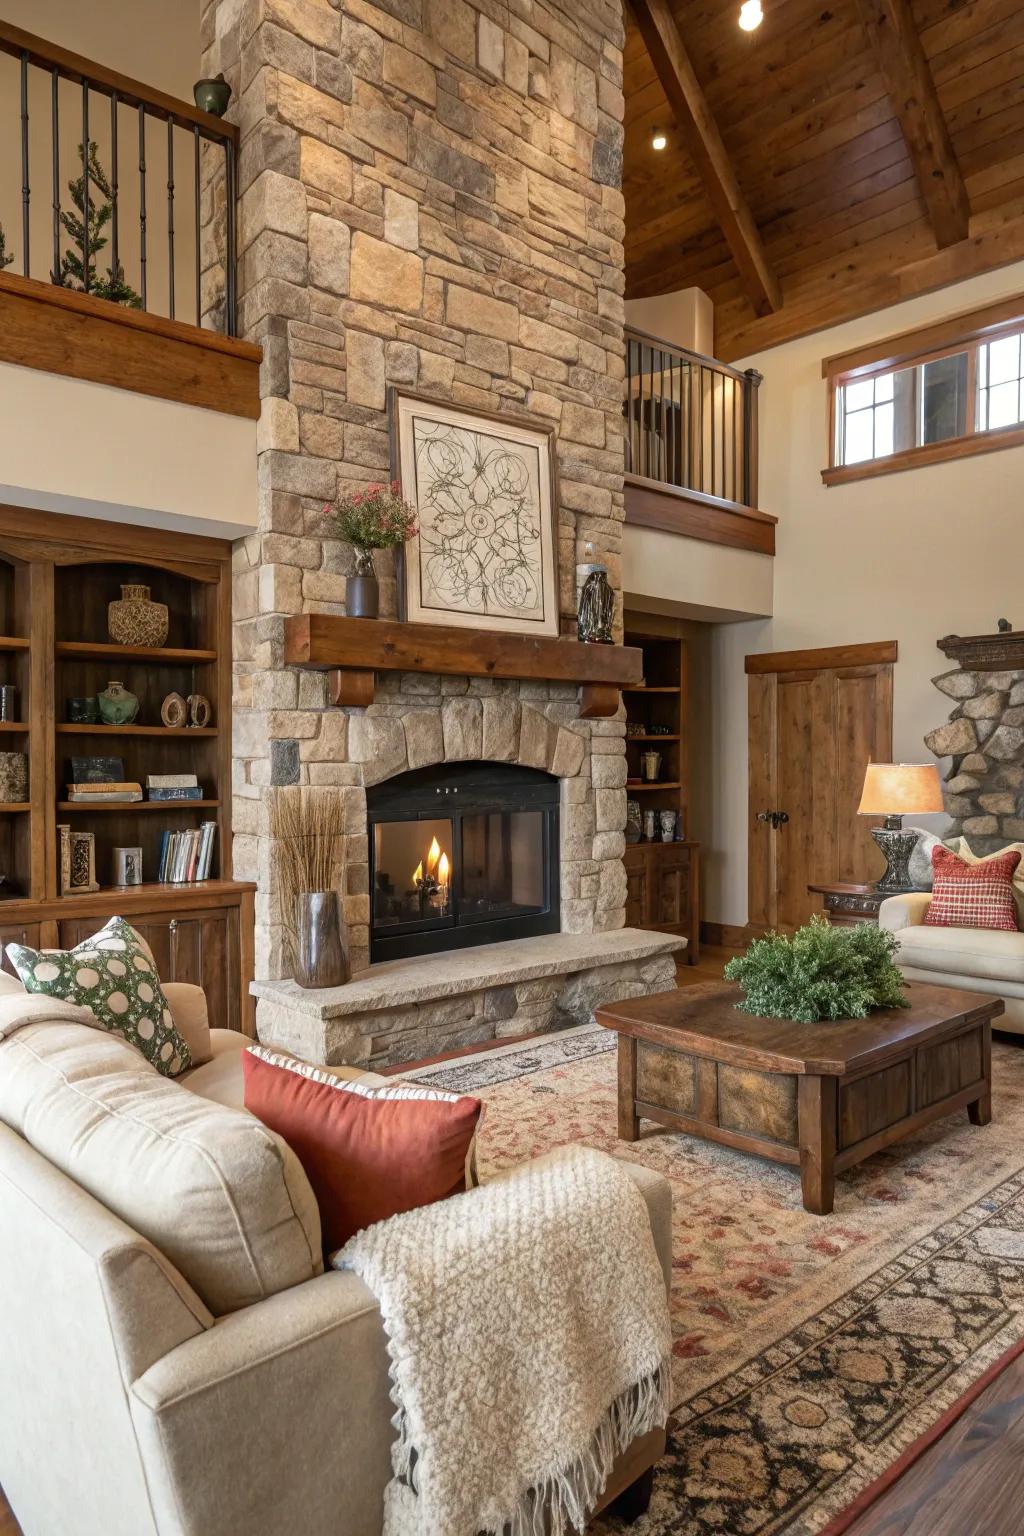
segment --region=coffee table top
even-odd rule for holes
[[[881,1010],[864,1019],[803,1023],[754,1017],[735,1008],[742,994],[737,984],[705,983],[606,1005],[594,1011],[597,1021],[606,1028],[675,1049],[763,1071],[803,1075],[844,1076],[901,1055],[915,1046],[1000,1016],[1005,1009],[1001,998],[914,982],[906,984],[910,1008]]]

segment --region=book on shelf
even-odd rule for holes
[[[146,786],[148,791],[170,789],[195,788],[198,783],[197,775],[193,773],[182,773],[178,774],[148,774],[146,780]]]
[[[204,791],[199,785],[175,787],[147,787],[147,799],[152,802],[177,802],[200,801],[204,798]]]
[[[141,801],[143,797],[141,784],[129,782],[106,782],[84,783],[76,782],[66,785],[68,803],[82,804],[121,803],[133,803]]]
[[[217,822],[207,821],[198,828],[176,831],[165,829],[161,838],[158,867],[158,880],[165,883],[190,883],[209,879],[211,870]]]

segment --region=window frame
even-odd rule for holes
[[[1020,296],[886,339],[872,345],[822,360],[822,374],[827,386],[827,467],[820,472],[824,486],[840,485],[937,463],[1024,445],[1024,421],[995,429],[978,429],[978,359],[980,347],[1012,335],[1024,333],[1024,296]],[[940,360],[961,353],[967,353],[966,432],[962,435],[902,450],[883,457],[842,464],[837,462],[839,390],[844,386]]]

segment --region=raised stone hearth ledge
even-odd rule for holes
[[[669,990],[676,984],[675,956],[687,946],[684,938],[627,928],[605,934],[558,934],[379,964],[339,989],[304,990],[291,981],[257,981],[251,986],[257,1002],[257,1029],[260,1040],[315,1063],[375,1067],[417,1060],[506,1036],[539,1033],[589,1022],[595,1008],[607,1002]]]

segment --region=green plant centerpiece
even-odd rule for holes
[[[325,531],[329,536],[348,543],[354,548],[355,572],[348,579],[346,590],[346,611],[351,617],[377,618],[379,613],[379,587],[373,560],[373,550],[401,547],[416,533],[414,510],[401,496],[399,483],[395,480],[389,484],[370,483],[365,492],[354,492],[342,497],[334,508],[325,505]]]
[[[736,1007],[753,1016],[809,1023],[866,1017],[872,1010],[908,1006],[903,978],[894,961],[897,945],[892,934],[866,923],[850,927],[832,927],[824,914],[818,914],[791,936],[773,932],[753,942],[745,954],[728,961],[724,973],[727,980],[739,983],[744,998]]]

